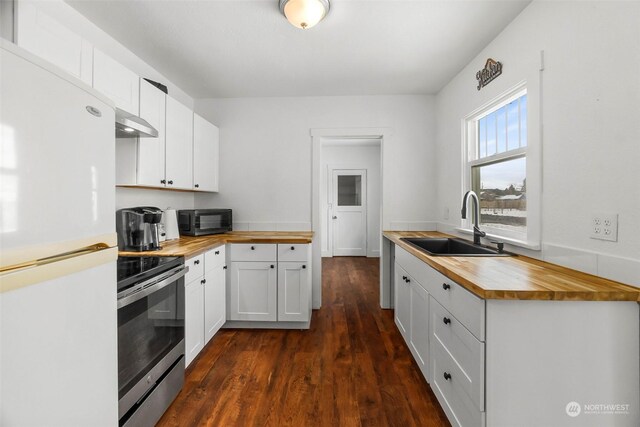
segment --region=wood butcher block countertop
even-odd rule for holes
[[[383,235],[397,245],[401,247],[441,273],[481,298],[488,299],[549,300],[598,301],[640,301],[640,289],[610,280],[520,255],[509,257],[471,257],[429,256],[400,239],[404,237],[455,237],[436,232],[423,232],[385,231]]]
[[[169,241],[161,242],[162,249],[157,251],[137,252],[128,252],[120,251],[118,256],[182,256],[186,258],[196,256],[209,250],[223,245],[229,243],[312,243],[313,232],[287,232],[267,231],[263,232],[257,231],[251,232],[237,231],[227,233],[196,237],[186,236],[182,236],[178,239]]]

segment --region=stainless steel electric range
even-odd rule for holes
[[[120,426],[154,426],[182,388],[185,368],[184,349],[184,276],[188,270],[181,257],[140,257],[118,257],[118,373]]]

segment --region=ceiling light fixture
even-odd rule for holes
[[[307,29],[314,26],[324,18],[329,11],[330,7],[330,3],[329,0],[279,0],[279,4],[280,10],[291,24],[298,28]]]

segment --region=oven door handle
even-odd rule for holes
[[[153,293],[174,282],[184,276],[188,272],[188,268],[185,267],[175,272],[176,273],[148,287],[144,288],[137,292],[133,294],[126,296],[122,298],[117,300],[117,308],[119,309],[128,305]]]

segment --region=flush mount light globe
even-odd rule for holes
[[[329,0],[279,0],[280,11],[284,14],[288,21],[297,28],[306,29],[313,27],[324,18],[329,11],[330,7],[330,3]]]

